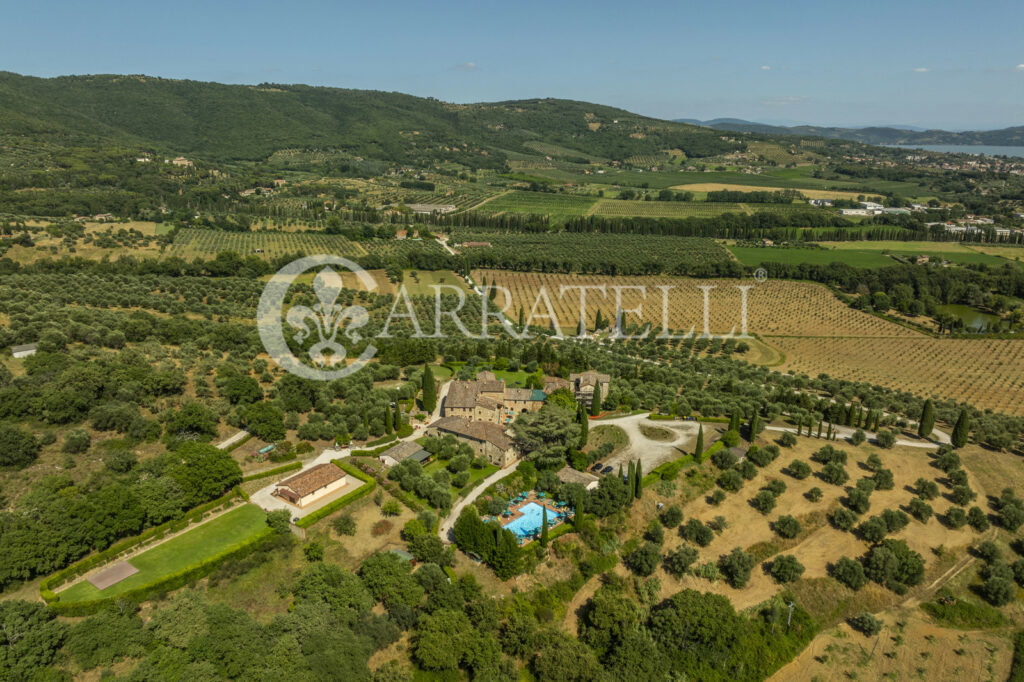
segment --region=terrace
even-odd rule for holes
[[[555,501],[545,493],[532,492],[517,495],[510,502],[508,509],[499,516],[486,517],[485,521],[497,521],[504,528],[511,531],[517,538],[520,544],[540,538],[543,522],[543,510],[548,509],[548,529],[555,528],[566,520],[571,511],[567,503]]]

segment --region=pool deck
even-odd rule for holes
[[[549,513],[549,529],[561,524],[571,512],[569,507],[557,508],[553,499],[547,497],[542,498],[535,492],[531,491],[524,499],[512,503],[508,510],[508,516],[502,515],[493,518],[503,526],[503,528],[525,515],[521,510],[525,506],[532,503],[537,504],[548,509]],[[521,545],[531,538],[517,536]]]

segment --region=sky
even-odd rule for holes
[[[404,92],[458,103],[544,97],[591,101],[661,118],[739,118],[774,123],[808,123],[824,125],[904,125],[961,130],[1024,125],[1024,1],[980,0],[973,2],[878,0],[769,3],[763,0],[584,2],[574,0],[490,2],[391,0],[387,2],[268,1],[72,2],[0,0],[0,70],[45,77],[70,74],[126,73],[233,83],[295,83]]]

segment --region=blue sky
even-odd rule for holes
[[[724,1],[622,2],[417,2],[410,0],[383,2],[173,2],[8,2],[0,10],[0,69],[37,76],[89,73],[134,73],[235,83],[280,82],[400,91],[459,102],[541,97],[559,97],[599,102],[658,117],[737,117],[765,121],[847,125],[902,124],[970,130],[1024,124],[1024,3],[1020,0],[940,1],[783,2]]]

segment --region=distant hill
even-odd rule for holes
[[[940,130],[925,130],[909,126],[873,126],[858,128],[830,127],[805,125],[793,126],[779,126],[729,118],[719,118],[706,121],[691,119],[676,119],[676,121],[721,130],[769,135],[784,135],[813,136],[849,140],[869,144],[889,145],[894,144],[939,144],[1024,146],[1024,125],[997,130],[956,132]]]
[[[179,152],[213,160],[262,160],[284,149],[328,149],[369,159],[425,165],[450,160],[473,166],[500,166],[511,155],[549,156],[583,163],[590,157],[621,160],[666,149],[681,149],[690,157],[710,156],[744,148],[742,143],[723,140],[713,130],[640,116],[620,109],[576,101],[545,99],[459,105],[399,93],[292,85],[265,84],[254,86],[165,79],[139,75],[71,76],[45,79],[0,72],[0,137],[63,144],[123,144]]]

